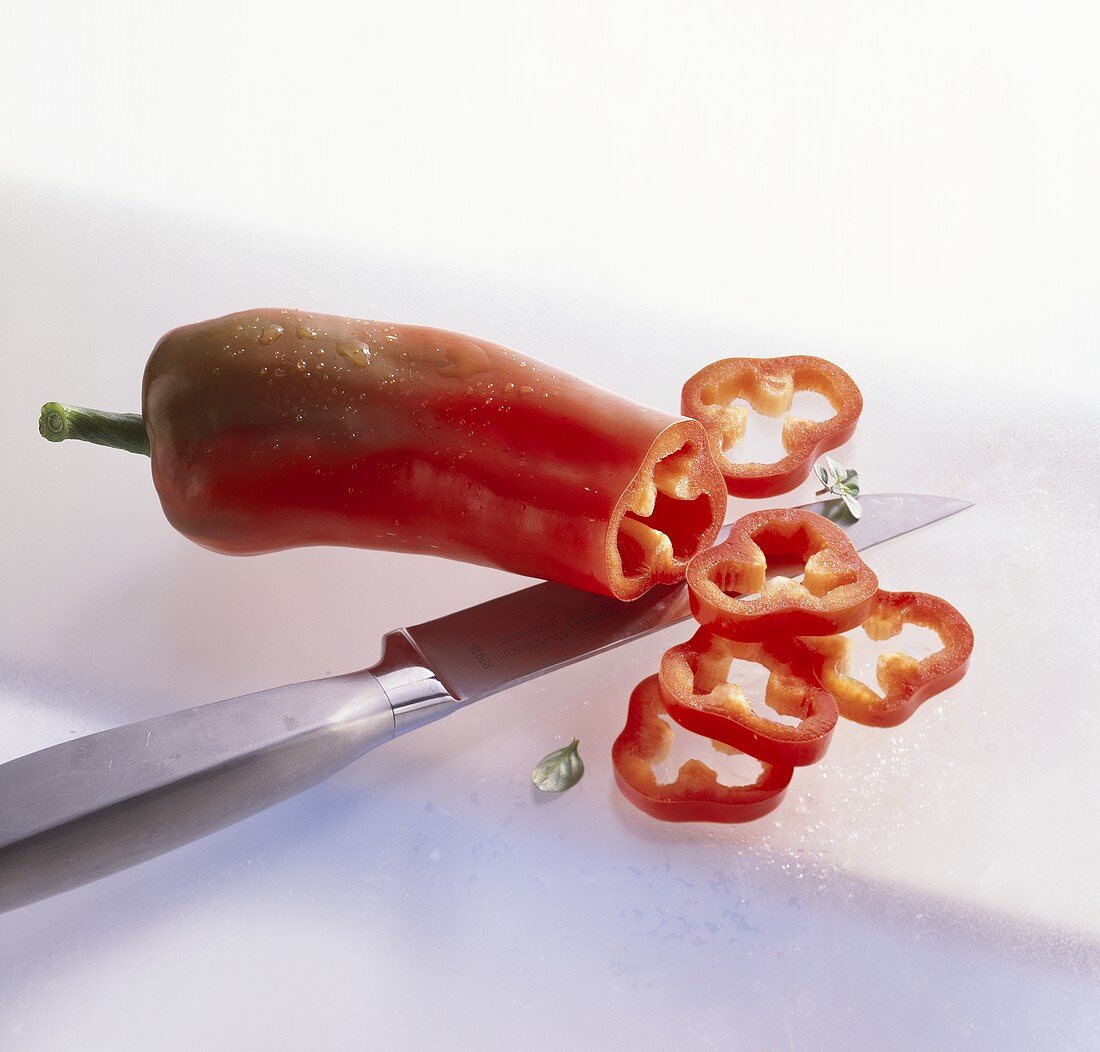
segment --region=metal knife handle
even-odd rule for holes
[[[142,862],[242,819],[318,783],[393,736],[458,708],[401,631],[386,636],[382,660],[372,669],[249,694],[71,740],[0,765],[0,911],[16,908]]]

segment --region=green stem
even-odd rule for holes
[[[150,456],[149,438],[142,418],[139,414],[119,414],[49,402],[42,407],[39,423],[40,434],[49,441],[56,442],[73,439],[121,449]]]

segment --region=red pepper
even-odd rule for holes
[[[108,416],[51,404],[44,409],[41,426],[47,438],[82,437],[151,452],[154,483],[170,523],[198,544],[229,554],[253,554],[306,545],[340,545],[435,554],[556,581],[625,599],[635,599],[656,583],[679,580],[690,557],[710,544],[722,522],[727,498],[720,473],[709,455],[700,424],[643,406],[503,347],[442,330],[280,310],[243,312],[173,330],[159,341],[144,371],[143,420],[130,416],[124,426]]]
[[[676,734],[685,733],[666,720],[656,676],[651,676],[639,683],[632,693],[625,726],[613,745],[612,756],[617,782],[624,795],[637,807],[651,816],[668,821],[746,822],[763,816],[778,807],[791,780],[792,767],[761,764],[761,773],[753,784],[730,786],[719,783],[715,771],[698,759],[692,759],[681,766],[675,781],[668,784],[658,783],[654,767],[667,757]]]
[[[714,460],[720,465],[729,493],[734,496],[760,498],[788,492],[807,479],[814,460],[822,453],[846,442],[853,434],[862,409],[862,395],[852,378],[836,365],[816,357],[796,356],[766,359],[730,358],[706,366],[687,381],[682,392],[682,413],[700,421],[706,429]],[[747,400],[754,411],[773,418],[789,411],[795,391],[813,391],[827,398],[835,413],[825,421],[813,421],[788,415],[784,420],[781,440],[787,456],[773,463],[734,463],[726,455],[745,434],[747,408],[731,404],[738,399]]]
[[[803,766],[816,762],[825,754],[838,718],[837,702],[821,685],[815,675],[812,654],[796,639],[781,639],[765,644],[732,642],[710,629],[702,628],[688,641],[664,652],[659,677],[661,698],[668,713],[682,726],[771,764]],[[729,678],[733,660],[757,663],[768,671],[764,702],[778,714],[800,717],[797,725],[789,725],[754,713],[742,686]]]
[[[879,656],[876,679],[880,694],[866,684],[849,676],[850,639],[844,636],[807,638],[802,641],[815,656],[819,678],[835,698],[842,716],[859,723],[880,727],[896,726],[909,718],[924,701],[956,683],[967,670],[974,642],[973,631],[964,617],[944,599],[926,593],[878,591],[862,629],[872,640],[886,640],[898,635],[907,623],[936,631],[943,645],[941,649],[920,660],[901,653],[886,653]]]
[[[818,514],[798,509],[775,509],[748,513],[732,525],[727,541],[692,558],[686,574],[692,611],[699,623],[712,626],[730,639],[752,642],[797,635],[826,635],[854,628],[865,620],[877,589],[877,576],[861,559],[845,533],[833,523]],[[788,577],[765,578],[769,562],[788,563],[793,560],[806,566],[801,584]]]

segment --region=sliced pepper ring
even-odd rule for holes
[[[631,695],[626,724],[612,746],[612,759],[619,788],[631,803],[653,817],[668,821],[746,822],[764,816],[779,806],[792,777],[792,767],[762,763],[760,776],[751,784],[731,786],[720,783],[714,770],[698,759],[692,759],[682,765],[674,782],[665,784],[657,782],[655,766],[667,757],[677,732],[662,716],[666,715],[658,685],[658,676],[650,676],[637,685]]]
[[[723,742],[766,763],[802,767],[815,762],[825,754],[838,718],[837,702],[815,677],[813,655],[796,639],[777,640],[767,644],[734,642],[705,627],[686,642],[666,651],[661,661],[659,683],[664,708],[682,726],[706,737]],[[764,702],[777,713],[801,718],[796,725],[785,724],[754,713],[743,688],[728,678],[733,659],[755,662],[768,671]]]
[[[710,625],[731,639],[752,642],[787,636],[830,635],[856,627],[865,621],[879,584],[875,573],[865,564],[842,529],[820,515],[800,509],[775,509],[749,513],[734,523],[725,542],[692,558],[686,574],[693,616],[703,625]],[[794,561],[805,563],[802,583],[787,577],[766,578],[769,559],[783,563]]]
[[[788,492],[806,479],[817,456],[846,442],[854,433],[863,405],[861,392],[850,376],[841,368],[825,360],[807,355],[775,358],[728,358],[709,365],[687,380],[682,391],[682,413],[699,421],[706,431],[712,455],[722,471],[729,495],[745,497],[765,497]],[[826,398],[834,410],[834,416],[819,422],[788,415],[784,420],[781,440],[786,456],[772,463],[734,463],[726,455],[744,436],[748,413],[747,408],[731,404],[738,399],[746,399],[754,412],[775,418],[789,411],[796,391],[813,391]]]
[[[807,638],[801,641],[815,655],[818,676],[837,702],[841,716],[869,726],[886,727],[896,726],[910,717],[925,700],[958,682],[966,672],[974,644],[973,632],[968,622],[951,604],[936,596],[925,593],[878,591],[862,629],[872,640],[886,640],[897,636],[907,623],[935,631],[943,645],[939,650],[920,660],[902,653],[886,653],[879,656],[876,673],[878,687],[881,693],[849,675],[851,641],[845,636]]]

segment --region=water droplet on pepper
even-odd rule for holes
[[[491,366],[489,356],[480,345],[472,341],[463,341],[447,349],[448,362],[439,371],[441,376],[454,377],[463,380],[467,380],[475,374],[488,370]]]
[[[371,351],[365,346],[354,340],[348,339],[341,339],[337,344],[337,353],[351,364],[360,367],[365,367],[371,364]]]

